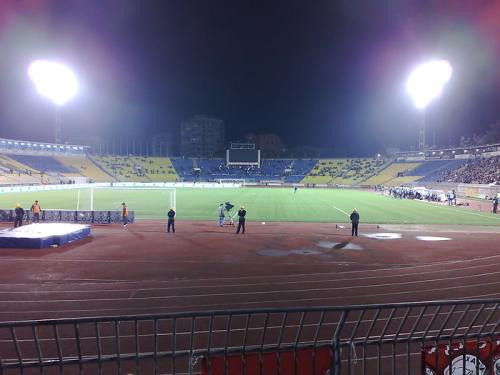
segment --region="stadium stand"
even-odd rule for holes
[[[173,181],[178,181],[178,176],[169,158],[155,157],[127,156],[98,156],[93,159],[102,169],[115,178],[120,181],[150,182]]]
[[[297,159],[299,160],[294,160],[290,166],[290,171],[285,171],[286,176],[285,177],[285,182],[290,183],[298,183],[302,181],[306,175],[310,173],[318,161],[313,159]]]
[[[172,162],[179,176],[185,181],[216,181],[222,179],[243,179],[253,182],[267,181],[300,182],[316,163],[316,160],[306,159],[294,160],[296,159],[262,159],[260,168],[256,166],[238,165],[227,166],[225,159],[220,158],[210,159],[195,159],[173,158]]]
[[[424,162],[415,168],[411,170],[406,174],[409,176],[426,176],[436,171],[446,167],[449,164],[454,162],[454,160],[430,160]]]
[[[43,180],[41,176],[37,174],[35,175],[30,175],[19,173],[6,173],[3,169],[0,172],[0,185],[6,186],[11,185],[31,185],[43,183],[48,183]]]
[[[440,168],[437,169],[433,171],[422,177],[419,181],[424,182],[437,182],[441,181],[443,177],[441,176],[445,173],[450,172],[462,167],[465,161],[461,160],[448,160],[446,164]]]
[[[93,162],[91,158],[85,156],[73,155],[58,155],[54,158],[75,172],[63,174],[67,177],[83,176],[88,178],[91,182],[109,182],[114,180],[114,178]]]
[[[70,167],[66,166],[53,157],[44,155],[31,155],[13,154],[9,154],[8,157],[21,163],[27,166],[31,169],[41,172],[45,172],[68,173],[78,173],[78,171]]]
[[[5,185],[18,185],[23,184],[27,185],[52,183],[58,181],[57,179],[47,174],[43,174],[27,165],[25,165],[3,154],[0,154],[0,184]]]
[[[417,181],[428,182],[436,181],[437,177],[441,175],[441,173],[448,170],[450,171],[455,169],[464,163],[462,160],[430,160],[426,161],[419,166],[412,170],[407,173],[407,176],[421,176]]]
[[[29,170],[33,171],[31,172],[39,173],[39,171],[33,168],[31,168],[27,165],[21,163],[3,154],[0,154],[0,165],[4,168],[5,168],[11,172],[20,173],[25,173]]]
[[[458,160],[455,169],[448,169],[440,171],[435,180],[438,182],[448,182],[474,184],[491,184],[500,185],[500,156],[488,157],[490,158],[480,157],[473,159],[465,160]]]
[[[321,159],[301,182],[308,184],[335,184],[350,185],[355,184],[367,178],[378,170],[383,164],[383,159],[362,159]]]
[[[195,176],[193,175],[193,171],[194,165],[193,160],[188,158],[171,158],[171,162],[179,178],[185,181],[191,181],[195,180]]]
[[[383,169],[377,174],[369,178],[362,183],[365,185],[383,185],[394,186],[402,183],[397,179],[406,176],[407,172],[414,169],[418,167],[422,163],[406,163],[396,162]],[[413,181],[418,179],[422,176],[412,176],[414,177]],[[412,181],[411,177],[410,180],[406,182]]]

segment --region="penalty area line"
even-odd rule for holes
[[[348,217],[350,217],[350,214],[343,210],[337,207],[332,205],[333,208],[340,212],[344,214]]]

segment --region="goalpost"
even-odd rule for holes
[[[219,183],[221,184],[225,183],[240,184],[241,186],[245,186],[246,179],[240,179],[234,178],[232,179],[226,178],[224,179],[219,179]]]
[[[90,187],[90,209],[92,212],[95,208],[94,190],[110,190],[133,191],[142,192],[153,191],[165,191],[169,192],[169,200],[168,205],[167,203],[168,208],[172,208],[176,211],[176,188],[172,187],[131,187],[118,186],[114,187]]]

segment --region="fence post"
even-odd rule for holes
[[[340,343],[339,336],[347,317],[349,310],[343,310],[338,324],[335,330],[332,340],[331,348],[332,352],[332,358],[331,373],[333,370],[333,375],[341,375],[341,356]]]
[[[334,338],[331,349],[332,351],[332,360],[331,369],[332,375],[340,375],[341,373],[341,356],[339,340],[338,338]]]

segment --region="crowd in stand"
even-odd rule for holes
[[[383,164],[383,160],[379,159],[370,160],[364,159],[341,159],[337,160],[333,159],[334,160],[323,161],[309,174],[312,176],[328,176],[333,177],[352,178],[359,179],[374,173]]]
[[[473,184],[491,184],[500,185],[500,156],[494,156],[496,157],[484,158],[468,159],[462,167],[451,171],[448,170],[443,172],[439,179],[440,182],[466,183]]]

